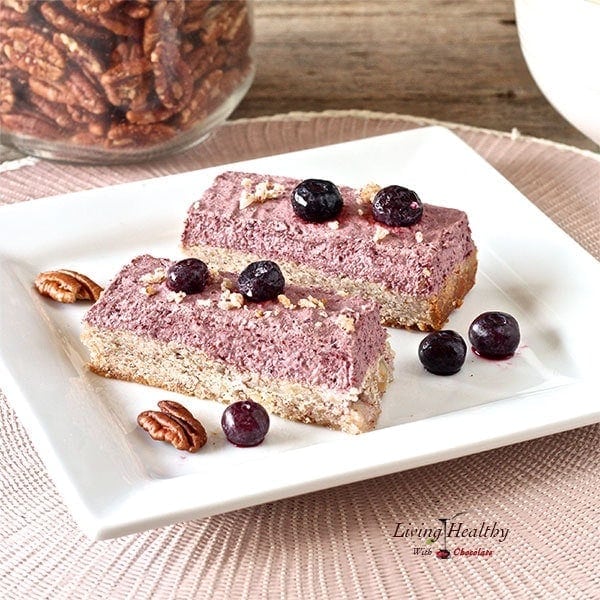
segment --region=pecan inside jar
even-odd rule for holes
[[[150,157],[164,151],[187,147],[200,140],[207,131],[230,113],[247,89],[253,76],[251,10],[245,0],[34,0],[0,0],[0,124],[3,142],[30,153],[82,162],[117,162]]]

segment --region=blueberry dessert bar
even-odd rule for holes
[[[90,353],[90,368],[100,375],[164,388],[176,392],[227,403],[247,399],[260,403],[271,413],[300,422],[317,424],[355,434],[374,429],[380,412],[380,401],[392,375],[392,354],[385,329],[380,324],[378,305],[372,300],[288,284],[277,265],[270,261],[259,261],[246,266],[240,275],[211,270],[200,260],[191,258],[176,262],[143,254],[124,267],[85,316],[82,338]]]
[[[372,183],[359,190],[335,185],[327,180],[311,179],[302,181],[285,177],[226,171],[217,177],[201,198],[189,208],[182,237],[182,247],[186,254],[202,259],[212,267],[229,271],[238,271],[249,262],[260,259],[270,259],[278,262],[288,282],[358,295],[374,300],[380,304],[382,321],[385,325],[432,330],[441,329],[451,312],[462,303],[464,297],[474,284],[477,267],[477,255],[466,214],[460,210],[422,203],[415,193],[396,184],[381,188]]]

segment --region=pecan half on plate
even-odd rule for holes
[[[88,300],[97,301],[103,289],[96,283],[86,276],[74,271],[63,269],[56,270],[43,272],[36,277],[35,286],[39,293],[59,302],[66,303],[72,303],[78,300]]]
[[[137,418],[138,424],[155,440],[171,443],[175,448],[193,453],[197,451],[207,443],[207,434],[202,424],[182,405],[174,401],[161,401],[157,403],[161,411],[143,411]]]

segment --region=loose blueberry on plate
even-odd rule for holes
[[[272,261],[265,260],[251,263],[241,272],[238,278],[238,288],[241,294],[249,301],[258,302],[277,298],[278,295],[282,294],[285,286],[285,279],[278,265]]]
[[[475,353],[485,358],[498,360],[507,358],[513,355],[520,342],[520,331],[518,322],[513,316],[507,313],[496,311],[489,311],[481,314],[473,320],[468,331],[469,340]]]
[[[222,428],[228,441],[235,445],[242,447],[251,447],[260,444],[264,439],[269,429],[270,421],[269,416],[265,409],[259,404],[251,400],[245,400],[236,402],[228,406],[223,413],[221,421]]]
[[[451,375],[457,373],[463,365],[465,360],[467,347],[463,338],[457,332],[450,330],[441,330],[427,335],[421,342],[418,349],[418,356],[425,369],[434,374],[439,375]]]
[[[183,292],[187,294],[193,294],[202,292],[209,278],[209,271],[207,265],[201,260],[194,258],[187,258],[172,264],[167,271],[166,286],[171,290],[177,292]]]
[[[318,179],[307,179],[298,184],[292,192],[291,198],[292,206],[295,214],[305,221],[309,222],[320,223],[336,219],[342,210],[343,202],[339,189],[330,181]]]
[[[397,185],[390,185],[379,190],[375,196],[372,203],[372,213],[375,220],[390,226],[409,226],[415,224],[421,219],[423,211],[423,206],[421,200],[415,192],[407,188]]]

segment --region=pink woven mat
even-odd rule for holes
[[[430,466],[109,541],[91,542],[79,531],[4,395],[0,395],[0,598],[225,598],[471,598],[600,598],[600,571],[597,556],[600,530],[600,424]],[[232,122],[220,129],[204,145],[175,157],[133,167],[75,167],[26,159],[0,165],[0,204],[26,201],[53,194],[174,173],[227,162],[413,128],[432,123],[415,117],[345,111],[319,114],[304,113]],[[597,259],[600,255],[600,157],[595,154],[520,136],[449,125],[456,132]],[[454,519],[468,536],[461,538],[455,524],[448,545],[454,560],[435,560],[440,532],[433,524],[465,510],[468,514]],[[461,547],[480,554],[459,555]]]

